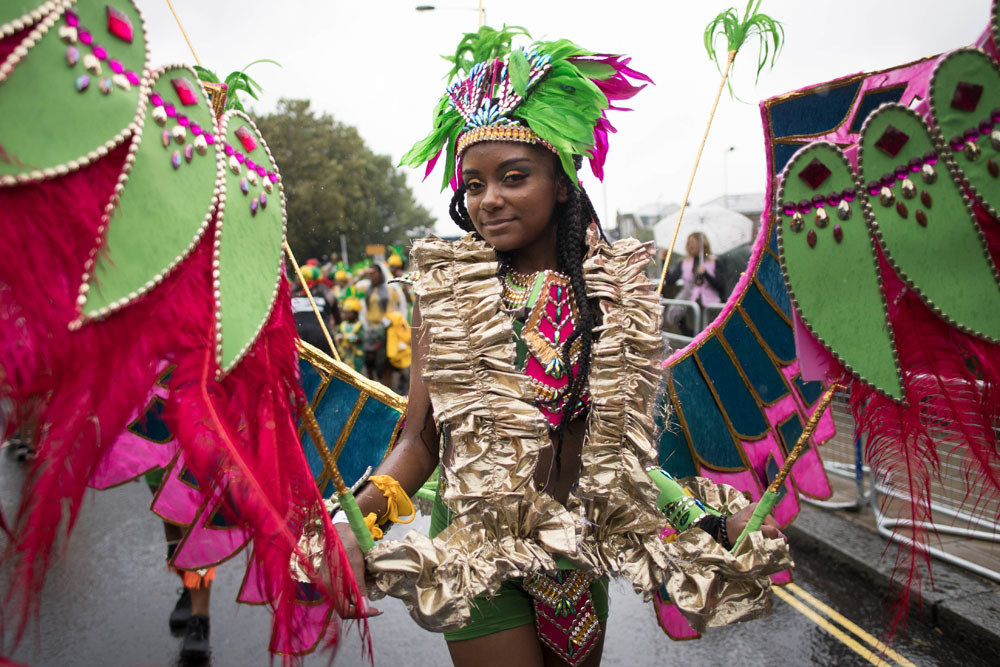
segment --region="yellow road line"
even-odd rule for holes
[[[913,663],[864,630],[835,610],[816,598],[794,583],[788,583],[785,588],[817,609],[835,622],[839,624],[888,658],[896,662],[902,667],[916,667]]]
[[[889,667],[889,664],[874,654],[872,650],[864,646],[842,630],[831,623],[796,597],[784,590],[780,586],[776,586],[771,589],[783,600],[853,650],[870,663],[879,667]]]

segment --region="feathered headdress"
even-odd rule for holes
[[[627,110],[612,106],[612,102],[631,98],[646,85],[637,85],[629,79],[653,83],[649,77],[628,67],[630,58],[587,51],[567,40],[536,42],[527,47],[511,48],[511,40],[518,35],[531,36],[522,28],[515,27],[498,30],[483,26],[478,32],[465,34],[454,55],[444,57],[453,63],[448,88],[435,107],[433,131],[409,150],[402,158],[401,165],[416,166],[427,163],[425,177],[432,172],[443,149],[447,163],[441,188],[450,183],[454,189],[458,186],[457,161],[469,146],[485,140],[511,141],[543,145],[557,154],[566,173],[575,184],[577,177],[573,156],[586,156],[597,179],[603,179],[603,168],[608,148],[608,133],[616,130],[605,117],[608,109]]]

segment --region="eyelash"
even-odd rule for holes
[[[528,174],[519,170],[512,170],[504,174],[501,181],[507,183],[517,183],[528,177]],[[472,179],[467,182],[466,187],[466,191],[471,194],[477,194],[485,187],[485,183],[478,179]]]

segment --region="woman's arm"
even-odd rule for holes
[[[418,303],[414,306],[412,325],[414,337],[406,423],[397,444],[374,473],[389,475],[399,482],[411,497],[430,476],[438,463],[438,433],[433,417],[432,407],[427,389],[422,379],[422,374],[429,346],[429,336],[427,330],[423,327]],[[366,595],[364,576],[364,559],[348,524],[338,523],[336,527],[351,564],[354,575],[362,595]],[[357,500],[363,516],[373,512],[380,517],[386,510],[387,502],[382,492],[373,484],[366,484],[357,495]],[[365,615],[376,615],[378,610],[369,608]],[[345,616],[355,615],[349,609]]]
[[[414,495],[420,487],[430,476],[438,463],[438,436],[428,392],[422,378],[422,371],[425,364],[429,341],[428,333],[421,325],[421,316],[418,305],[414,308],[412,329],[414,337],[406,422],[397,444],[374,473],[389,475],[398,481],[410,496]],[[357,496],[358,503],[364,515],[373,512],[380,516],[386,509],[386,500],[381,491],[372,484],[366,484]]]

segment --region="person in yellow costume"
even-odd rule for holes
[[[379,381],[388,386],[393,387],[394,364],[389,363],[387,351],[387,331],[392,324],[390,315],[394,313],[401,314],[405,323],[408,310],[406,297],[398,284],[388,282],[393,277],[385,263],[374,263],[368,270],[367,275],[371,285],[364,302],[362,317],[365,329],[364,346],[366,371],[371,378]]]
[[[340,307],[342,318],[336,329],[335,336],[335,342],[342,361],[359,373],[363,371],[364,365],[363,339],[364,337],[363,324],[360,319],[362,308],[362,302],[357,296],[351,295],[345,297]]]
[[[338,302],[343,302],[347,297],[347,293],[350,282],[350,276],[346,270],[341,268],[334,271],[334,285],[333,289],[334,295]]]

